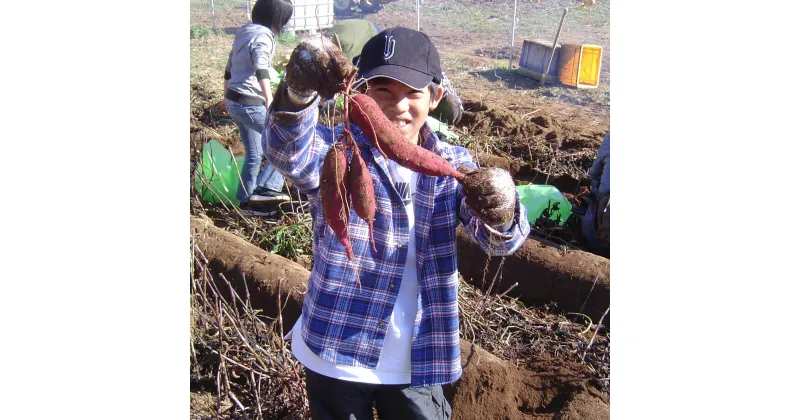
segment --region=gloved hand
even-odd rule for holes
[[[516,187],[510,174],[505,170],[498,168],[483,168],[475,170],[468,169],[462,166],[459,170],[466,175],[462,182],[467,206],[486,224],[492,226],[501,226],[510,224],[515,214],[516,196]]]
[[[324,99],[330,99],[338,92],[344,89],[346,81],[357,70],[347,59],[342,51],[329,39],[324,37],[314,36],[309,40],[301,42],[294,50],[286,67],[285,81],[287,85],[290,98],[295,102],[310,102],[317,92]]]

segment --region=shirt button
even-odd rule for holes
[[[390,283],[389,288],[393,289],[395,286],[395,284],[394,283]]]
[[[382,321],[378,323],[379,327],[384,327],[386,324]]]
[[[405,245],[403,243],[397,243],[397,248],[401,248]]]

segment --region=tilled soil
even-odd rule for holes
[[[599,378],[594,369],[566,346],[561,352],[553,351],[551,347],[561,348],[563,344],[554,341],[580,340],[571,345],[585,348],[587,336],[575,335],[582,327],[564,318],[558,318],[535,309],[515,309],[535,326],[552,324],[559,331],[535,333],[528,345],[536,348],[523,358],[504,360],[465,340],[461,344],[463,374],[460,380],[444,387],[446,394],[453,407],[454,419],[523,419],[608,418],[609,402],[607,383],[597,385],[608,378]],[[282,290],[284,332],[298,317],[303,295],[295,292],[308,277],[308,272],[292,262],[254,247],[244,239],[212,226],[208,220],[193,217],[192,230],[197,255],[218,281],[228,278],[239,296],[249,295],[252,307],[273,319],[277,313],[277,290]],[[208,413],[214,408],[214,387],[207,375],[194,377],[192,399],[194,418],[209,418],[200,413]],[[465,291],[460,301],[465,322],[494,322],[478,316],[474,308],[483,305],[479,293]],[[480,325],[475,325],[479,335],[473,338],[493,348],[499,345],[491,336],[505,333],[499,330],[482,330]],[[593,351],[605,356],[603,377],[607,375],[607,337],[604,332],[598,338]],[[499,300],[492,299],[485,310],[510,309],[499,305]],[[233,407],[228,403],[225,418],[238,418]],[[282,279],[282,287],[275,289],[277,277]],[[228,290],[223,282],[218,284],[219,290]],[[203,371],[203,366],[192,365],[194,370]],[[217,359],[212,357],[209,366],[214,367]]]
[[[609,396],[598,391],[593,386],[587,386],[588,379],[584,369],[574,363],[544,358],[530,365],[524,370],[518,369],[508,362],[502,361],[478,347],[473,347],[462,341],[462,357],[463,371],[462,378],[446,391],[452,394],[453,419],[466,420],[507,419],[609,419]],[[469,388],[472,392],[461,392]]]
[[[509,169],[516,181],[554,185],[570,197],[585,192],[586,174],[596,155],[596,150],[610,126],[608,106],[590,102],[583,106],[560,102],[555,98],[544,97],[538,90],[538,82],[523,77],[497,73],[497,77],[486,72],[461,69],[492,67],[509,52],[504,42],[491,40],[474,31],[455,29],[444,22],[426,22],[425,30],[437,45],[442,57],[442,66],[462,96],[465,112],[462,120],[454,129],[462,138],[458,141],[468,147],[481,166],[497,166]],[[593,385],[593,373],[585,364],[543,354],[535,361],[518,366],[480,349],[462,346],[464,373],[460,381],[446,389],[453,407],[454,419],[477,420],[500,419],[609,419],[609,394],[607,388]],[[221,98],[221,92],[208,91],[202,86],[192,85],[190,89],[199,102],[192,107],[190,138],[193,162],[197,157],[204,141],[213,138],[240,155],[244,151],[234,124],[216,105]],[[209,386],[192,394],[193,418],[212,418],[216,390]],[[396,25],[416,27],[415,17],[407,13],[400,14],[383,11],[367,17],[385,28]],[[216,25],[229,34],[245,20],[237,12],[236,16],[218,13]],[[229,230],[240,231],[245,240],[256,230],[244,222],[240,227],[234,220],[226,226]],[[191,15],[192,22],[211,26],[209,16],[198,12]],[[510,283],[531,280],[527,277],[518,279],[502,279]],[[215,221],[225,219],[220,214],[211,216]],[[526,273],[525,268],[518,268],[519,277]]]
[[[466,97],[464,101],[464,114],[457,127],[469,138],[473,138],[489,144],[491,153],[514,161],[508,163],[509,169],[514,168],[514,176],[520,180],[542,184],[546,183],[555,185],[564,192],[574,193],[579,180],[585,176],[596,155],[596,151],[609,128],[608,121],[589,116],[573,110],[565,115],[563,107],[545,103],[527,105],[480,102]],[[565,189],[550,181],[566,174],[574,180]]]

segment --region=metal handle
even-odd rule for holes
[[[564,8],[564,10],[554,41],[553,45],[551,49],[551,53],[545,69],[540,82],[540,87],[544,85],[555,53],[555,49],[559,38],[563,23],[568,12],[568,8]]]

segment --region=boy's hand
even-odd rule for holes
[[[507,171],[499,168],[483,168],[475,170],[468,170],[463,167],[458,169],[466,175],[463,181],[463,192],[465,196],[467,206],[486,224],[492,226],[502,226],[510,224],[515,214],[516,190],[512,177]]]
[[[330,99],[338,92],[345,88],[346,80],[357,70],[347,59],[340,49],[328,38],[315,36],[310,40],[301,42],[294,50],[287,65],[285,78],[289,91],[289,95],[293,102],[310,102],[317,92],[324,99]]]

